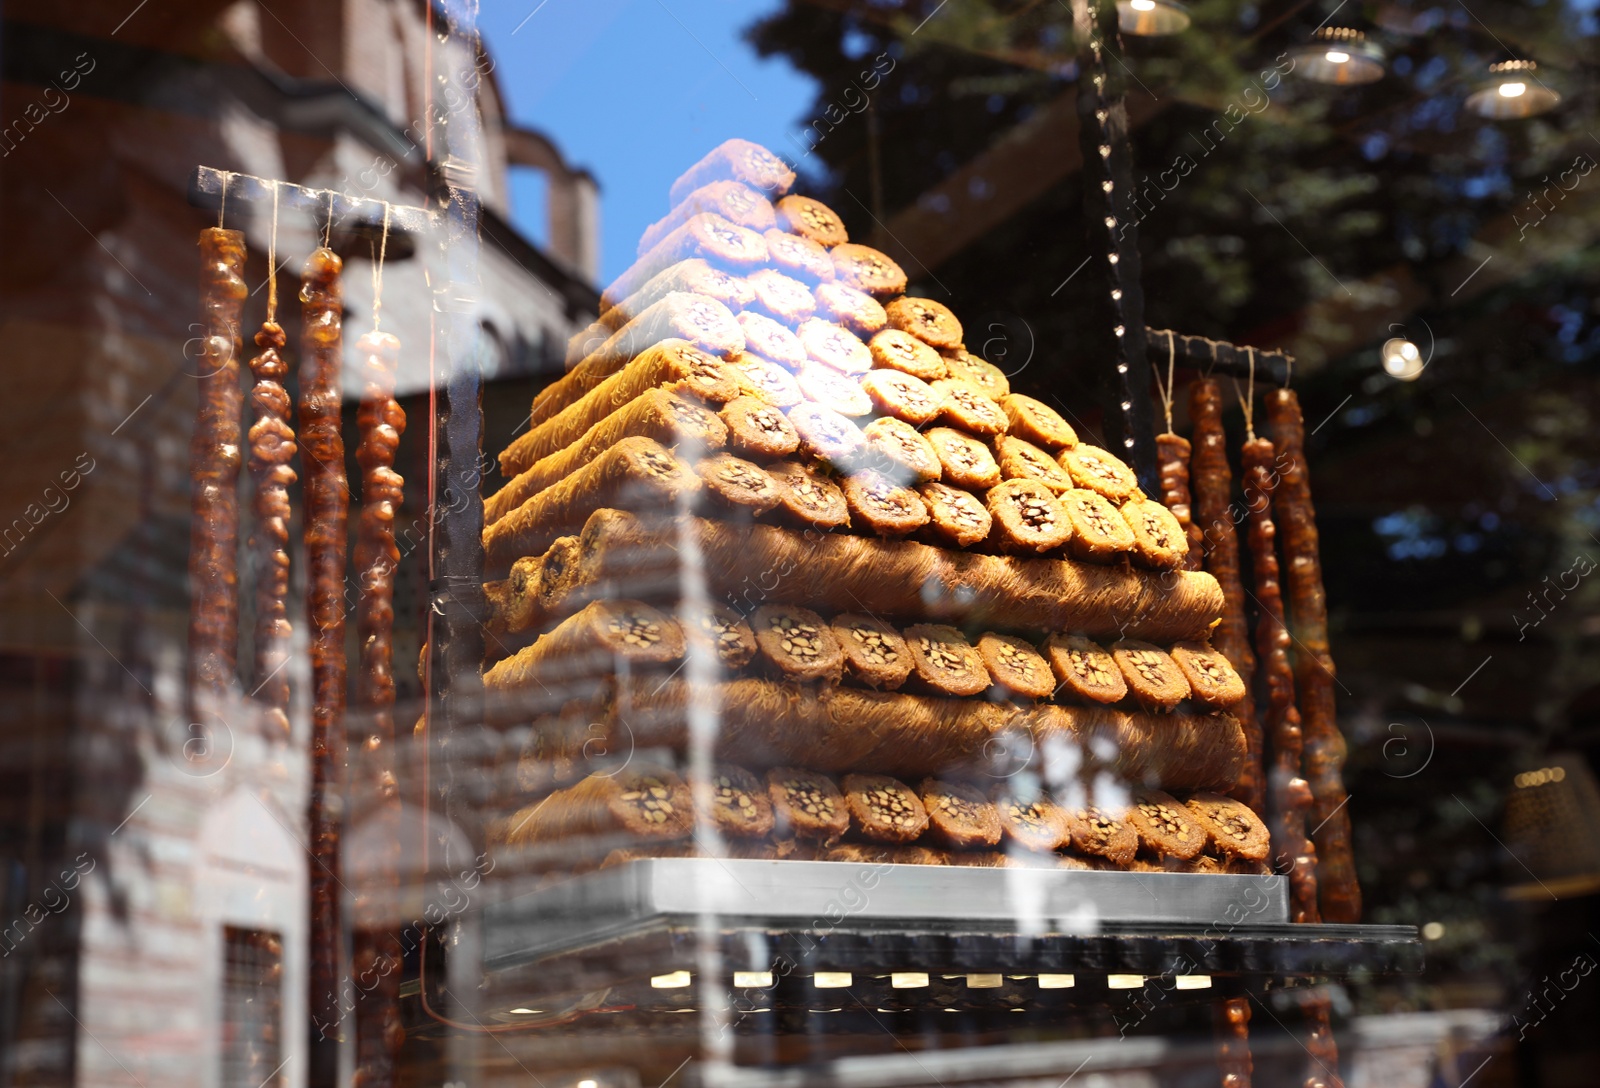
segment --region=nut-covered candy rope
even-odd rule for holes
[[[1326,599],[1320,565],[1319,542],[1305,453],[1304,420],[1294,391],[1276,390],[1267,397],[1268,418],[1280,477],[1273,501],[1282,530],[1291,619],[1297,644],[1296,675],[1302,710],[1304,738],[1304,771],[1314,797],[1310,817],[1317,829],[1314,835],[1319,859],[1319,902],[1325,922],[1356,923],[1361,916],[1361,894],[1354,867],[1346,793],[1341,774],[1347,746],[1337,724],[1334,692],[1335,672],[1329,646]]]
[[[269,290],[266,320],[253,339],[260,352],[248,363],[255,381],[249,395],[254,417],[248,432],[249,468],[255,484],[252,509],[254,520],[250,546],[255,558],[255,696],[263,707],[269,726],[282,739],[289,739],[289,680],[286,671],[292,628],[288,615],[290,488],[298,478],[291,464],[295,451],[295,434],[289,418],[293,406],[284,384],[289,370],[281,356],[287,337],[277,321],[276,244],[278,189],[273,185],[273,214],[268,252]]]
[[[1305,833],[1304,811],[1311,793],[1300,775],[1302,741],[1299,713],[1295,703],[1294,678],[1288,655],[1290,639],[1282,618],[1283,608],[1271,501],[1275,478],[1273,470],[1274,450],[1270,440],[1252,437],[1243,446],[1244,491],[1249,523],[1249,540],[1259,614],[1256,631],[1256,650],[1265,678],[1266,705],[1261,708],[1262,728],[1270,747],[1269,806],[1274,861],[1289,866],[1292,921],[1318,922],[1315,851]]]
[[[248,291],[242,274],[246,256],[244,234],[219,227],[205,229],[200,233],[201,265],[199,288],[205,333],[199,365],[196,421],[190,449],[192,488],[191,544],[188,571],[191,605],[189,628],[188,689],[191,728],[203,728],[222,712],[221,701],[235,680],[239,607],[237,562],[238,512],[236,483],[242,460],[242,394],[240,372],[242,310]]]
[[[343,1016],[336,998],[340,988],[343,943],[339,917],[340,833],[346,678],[344,588],[346,557],[348,494],[341,427],[342,260],[325,245],[310,254],[302,275],[302,364],[299,400],[300,443],[304,473],[305,519],[312,684],[310,847],[315,863],[311,868],[311,1013],[318,1022],[335,1023]]]
[[[1249,1046],[1249,1026],[1251,1011],[1248,996],[1238,996],[1219,1001],[1215,1007],[1218,1070],[1221,1074],[1221,1088],[1251,1088],[1253,1068],[1253,1061]]]
[[[1220,623],[1211,636],[1212,645],[1228,659],[1245,683],[1246,698],[1232,710],[1244,728],[1249,754],[1244,773],[1230,795],[1261,814],[1265,805],[1262,731],[1252,696],[1256,663],[1244,610],[1245,595],[1240,573],[1239,549],[1232,495],[1232,478],[1222,420],[1223,400],[1220,384],[1209,378],[1200,378],[1191,384],[1191,416],[1194,422],[1192,480],[1194,491],[1194,520],[1203,541],[1204,568],[1216,578],[1221,587],[1224,604]]]

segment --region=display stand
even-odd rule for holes
[[[494,903],[475,915],[483,973],[471,1016],[509,1029],[570,1022],[591,1012],[625,1012],[642,1024],[670,1022],[702,993],[678,984],[708,962],[753,981],[766,1004],[735,1032],[778,1031],[786,1014],[852,1009],[860,1013],[960,1010],[1004,1028],[1058,1022],[1064,1011],[1102,1008],[1116,989],[1170,983],[1170,1001],[1202,1004],[1321,979],[1419,971],[1422,947],[1412,926],[1289,925],[1283,877],[865,865],[875,888],[860,907],[834,903],[850,864],[702,859],[639,860]],[[444,509],[431,528],[426,797],[454,824],[471,823],[464,808],[460,738],[479,721],[484,638],[482,502],[474,486],[466,503],[441,500],[462,486],[452,467],[478,463],[482,437],[481,376],[474,362],[477,208],[472,178],[457,165],[438,179],[438,208],[388,207],[389,231],[440,245],[447,275],[434,285],[433,387],[440,393],[429,432],[430,509]],[[1183,366],[1286,386],[1293,362],[1286,356],[1145,327],[1130,146],[1118,78],[1105,62],[1106,42],[1119,48],[1115,5],[1106,0],[1071,0],[1082,49],[1079,106],[1093,285],[1101,312],[1089,354],[1103,360],[1105,444],[1132,464],[1145,490],[1157,495],[1150,351],[1168,349]],[[203,207],[272,200],[362,232],[384,213],[380,202],[200,167],[191,183],[191,202]],[[405,986],[430,1009],[452,1007],[441,982],[431,977]],[[448,163],[469,163],[475,134],[450,127]],[[431,1019],[409,1006],[410,1031],[430,1032]],[[472,859],[449,858],[451,871],[471,868]],[[439,949],[430,942],[422,955],[436,963]]]

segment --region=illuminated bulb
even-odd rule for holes
[[[892,988],[917,988],[929,986],[929,975],[922,972],[895,972],[890,975]]]
[[[691,973],[685,969],[651,977],[650,983],[653,988],[670,989],[688,987],[691,983]]]
[[[735,971],[734,976],[734,986],[741,988],[762,988],[769,987],[774,984],[773,973],[769,971]]]
[[[1348,63],[1350,59],[1350,55],[1345,52],[1337,50],[1331,50],[1326,52],[1325,59],[1331,63],[1338,64],[1343,64]]]
[[[1502,97],[1513,98],[1523,95],[1527,89],[1526,84],[1521,82],[1508,82],[1500,84],[1498,88],[1498,92]]]
[[[1444,935],[1445,931],[1445,926],[1441,923],[1435,921],[1427,923],[1421,928],[1421,934],[1425,940],[1434,941],[1441,939]]]
[[[1209,989],[1213,983],[1210,975],[1181,975],[1176,977],[1175,982],[1176,990],[1190,990]]]
[[[1487,77],[1467,97],[1464,104],[1469,111],[1491,120],[1518,120],[1545,113],[1561,103],[1562,93],[1537,74],[1538,64],[1529,60],[1517,59],[1496,63],[1489,67]]]
[[[519,1007],[509,1010],[512,1015],[537,1015],[542,1011],[524,1007]]]
[[[1155,0],[1131,0],[1130,6],[1133,10],[1144,12],[1153,11],[1156,7]]]
[[[1326,26],[1317,30],[1310,41],[1291,50],[1296,75],[1319,83],[1342,86],[1375,82],[1384,76],[1385,53],[1374,43],[1367,41],[1362,32],[1350,27]]]
[[[1039,974],[1038,979],[1039,989],[1056,989],[1073,988],[1075,984],[1075,974]]]
[[[1107,985],[1109,989],[1133,989],[1143,987],[1145,980],[1144,976],[1139,974],[1112,974],[1107,976]]]
[[[997,988],[1003,985],[1002,975],[998,974],[967,974],[966,979],[967,987],[976,989]]]
[[[853,983],[852,973],[847,972],[816,972],[813,977],[814,985],[818,988],[849,988]]]
[[[1403,338],[1394,338],[1385,342],[1381,350],[1382,365],[1388,374],[1401,381],[1413,381],[1420,377],[1425,365],[1415,344]]]
[[[1136,36],[1164,36],[1181,32],[1190,26],[1191,18],[1183,3],[1178,0],[1118,0],[1117,6],[1119,29],[1125,34]]]
[[[598,1088],[598,1081],[591,1079],[585,1079],[579,1081],[576,1088]]]

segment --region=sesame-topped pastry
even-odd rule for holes
[[[872,401],[857,379],[826,365],[809,361],[798,368],[796,375],[802,393],[810,400],[848,417],[857,418],[871,415]]]
[[[1000,403],[1010,392],[1009,379],[999,367],[977,356],[972,355],[962,348],[941,352],[951,377],[965,381],[977,388],[992,400]]]
[[[885,254],[873,248],[855,243],[844,243],[828,251],[838,281],[861,290],[880,299],[891,298],[904,292],[907,282],[906,274],[900,266]]]
[[[800,437],[802,451],[816,457],[833,466],[847,468],[853,464],[865,445],[865,437],[860,427],[847,417],[819,403],[806,401],[789,410],[788,416]]]
[[[771,266],[778,271],[808,284],[824,285],[834,281],[837,274],[828,250],[810,239],[784,232],[775,228],[765,232],[762,236],[767,246]]]
[[[912,657],[913,673],[919,687],[944,695],[966,696],[979,694],[990,686],[990,676],[978,652],[955,627],[935,624],[918,624],[906,629],[904,633]]]
[[[774,834],[778,838],[815,842],[830,843],[843,836],[849,826],[849,814],[844,798],[835,782],[825,774],[798,768],[780,767],[767,771],[768,794],[773,806],[775,823]]]
[[[1118,511],[1133,533],[1132,557],[1138,565],[1163,570],[1176,569],[1184,565],[1189,545],[1185,531],[1174,514],[1162,504],[1148,499],[1136,498],[1124,503]]]
[[[774,269],[764,268],[751,273],[745,279],[752,289],[753,296],[749,307],[787,326],[794,327],[811,318],[816,313],[816,300],[805,284]]]
[[[848,236],[841,218],[830,208],[814,198],[791,194],[778,201],[776,208],[777,224],[785,231],[806,237],[826,247],[831,247],[848,242]]]
[[[1138,488],[1137,478],[1129,467],[1116,456],[1101,448],[1086,444],[1079,444],[1059,454],[1058,461],[1078,486],[1098,493],[1115,504],[1125,502]]]
[[[881,303],[863,291],[840,283],[821,283],[814,290],[819,316],[839,324],[862,337],[871,337],[886,326],[887,317]]]
[[[985,490],[1001,483],[1000,469],[987,445],[970,435],[949,427],[934,427],[924,432],[940,460],[943,480],[954,486]]]
[[[853,333],[821,318],[811,318],[801,323],[797,331],[810,359],[843,373],[854,375],[864,374],[872,369],[872,356],[866,345]]]
[[[725,451],[703,459],[697,464],[696,469],[703,483],[702,496],[717,508],[726,511],[746,511],[758,515],[766,512],[778,504],[780,497],[779,487],[762,467]]]
[[[739,352],[726,360],[727,369],[739,386],[743,394],[756,397],[777,408],[786,409],[802,403],[804,397],[792,373],[779,365],[750,352]]]
[[[1007,427],[1007,419],[996,403],[975,387],[961,380],[948,378],[933,382],[930,387],[943,397],[943,419],[949,425],[979,436],[1003,435]]]
[[[721,834],[738,839],[757,839],[766,837],[773,829],[774,817],[771,800],[763,783],[746,769],[727,763],[717,763],[713,766],[710,781],[710,815]]]
[[[992,848],[999,844],[1001,836],[1000,819],[994,805],[978,789],[968,784],[926,777],[920,784],[921,799],[928,816],[930,836],[937,842],[952,849],[965,850]]]
[[[1058,494],[1069,490],[1075,486],[1071,478],[1049,454],[1026,440],[1009,435],[1000,435],[995,438],[995,448],[1002,475],[1007,479],[1026,479],[1040,482]]]
[[[1050,666],[1034,647],[1021,638],[986,631],[978,640],[977,649],[990,673],[995,686],[1003,694],[1031,699],[1047,698],[1054,691],[1055,683]]]
[[[1111,704],[1120,701],[1127,694],[1127,685],[1118,666],[1111,653],[1087,637],[1053,633],[1046,640],[1042,648],[1059,685],[1056,694],[1061,701]]]
[[[896,481],[914,486],[925,481],[938,479],[942,471],[937,455],[928,440],[914,427],[900,419],[884,416],[873,421],[864,428],[869,454],[875,454],[879,462],[878,467],[888,476]]]
[[[1113,643],[1112,655],[1122,672],[1131,693],[1140,704],[1151,710],[1169,711],[1190,695],[1190,687],[1183,673],[1169,654],[1153,644],[1129,639]]]
[[[1134,791],[1131,804],[1124,816],[1145,848],[1163,857],[1184,860],[1192,859],[1201,852],[1206,844],[1207,834],[1187,807],[1164,792],[1152,789],[1139,789]]]
[[[1202,793],[1191,796],[1185,804],[1207,834],[1210,846],[1226,857],[1256,862],[1265,861],[1270,850],[1270,836],[1262,821],[1249,807],[1236,800],[1212,793]]]
[[[934,348],[953,349],[961,347],[963,332],[960,322],[946,305],[930,299],[903,296],[884,305],[890,327],[906,331]]]
[[[708,183],[687,194],[665,217],[646,228],[640,239],[637,254],[643,255],[656,245],[659,241],[693,215],[708,212],[714,213],[735,224],[762,233],[778,224],[771,200],[738,181],[721,180]]]
[[[696,190],[717,180],[732,180],[745,184],[772,199],[782,197],[794,184],[795,174],[782,160],[761,145],[742,139],[729,139],[712,150],[674,182],[669,191],[669,201],[673,206],[680,203]]]
[[[1242,700],[1246,692],[1244,682],[1225,656],[1205,642],[1180,642],[1172,647],[1171,656],[1190,684],[1190,698],[1207,706],[1222,709],[1232,707]]]
[[[753,658],[757,649],[754,633],[742,615],[727,606],[714,602],[708,602],[702,607],[685,606],[682,610],[681,625],[687,643],[710,652],[724,669],[733,670],[741,668]]]
[[[876,469],[862,469],[843,479],[842,487],[853,525],[885,537],[903,537],[927,524],[929,514],[918,493],[896,482]]]
[[[1077,433],[1058,412],[1036,399],[1022,394],[1010,393],[1000,398],[999,402],[1009,421],[1008,433],[1045,449],[1055,451],[1075,446],[1078,441]]]
[[[998,551],[1018,554],[1043,554],[1067,543],[1074,532],[1062,506],[1050,488],[1035,480],[1011,479],[991,488],[984,496],[985,505],[993,521],[989,540]]]
[[[803,607],[788,605],[766,605],[756,610],[750,620],[756,639],[761,661],[768,670],[781,678],[793,680],[838,682],[845,660],[832,630],[818,614]]]
[[[798,368],[806,359],[805,349],[794,332],[766,315],[747,310],[737,315],[737,321],[744,336],[746,351],[777,363],[792,370]]]
[[[1093,562],[1106,562],[1131,549],[1134,543],[1133,532],[1112,504],[1101,495],[1083,488],[1073,488],[1058,496],[1074,533],[1068,547],[1073,556]]]
[[[850,522],[848,507],[841,489],[829,478],[796,461],[783,461],[767,466],[768,473],[779,485],[781,494],[778,509],[784,519],[794,524],[826,530],[848,526]]]
[[[734,453],[761,458],[787,457],[798,449],[799,437],[793,426],[779,408],[758,397],[746,395],[738,397],[724,405],[719,414],[727,432],[727,445]]]
[[[928,828],[928,816],[917,794],[903,782],[885,775],[847,774],[841,781],[854,833],[871,841],[890,843],[906,843],[917,839]]]
[[[1138,847],[1138,837],[1125,818],[1106,809],[1093,806],[1084,806],[1064,810],[1072,847],[1080,853],[1102,858],[1120,867],[1126,866],[1133,861]]]
[[[925,381],[932,381],[947,377],[949,373],[945,360],[932,348],[909,333],[899,329],[885,329],[872,336],[868,346],[875,366],[904,372]]]
[[[843,613],[833,619],[832,628],[844,654],[847,672],[854,679],[870,687],[883,690],[896,690],[905,682],[912,668],[910,653],[899,631],[876,617],[855,613]]]
[[[929,512],[929,522],[921,534],[922,538],[939,545],[966,548],[985,539],[991,530],[992,518],[985,506],[971,493],[941,482],[924,483],[918,490]]]
[[[915,427],[924,426],[938,417],[943,409],[943,399],[925,382],[909,374],[894,370],[878,369],[861,376],[861,387],[869,396],[878,411],[904,421]]]

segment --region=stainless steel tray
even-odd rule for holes
[[[1088,935],[1149,929],[1217,933],[1288,922],[1287,880],[1279,876],[1112,872],[1019,868],[1001,869],[858,863],[698,858],[640,859],[485,906],[485,963],[491,969],[510,967],[600,941],[655,923],[713,918],[715,924],[762,925],[793,931],[890,928],[900,931]]]

